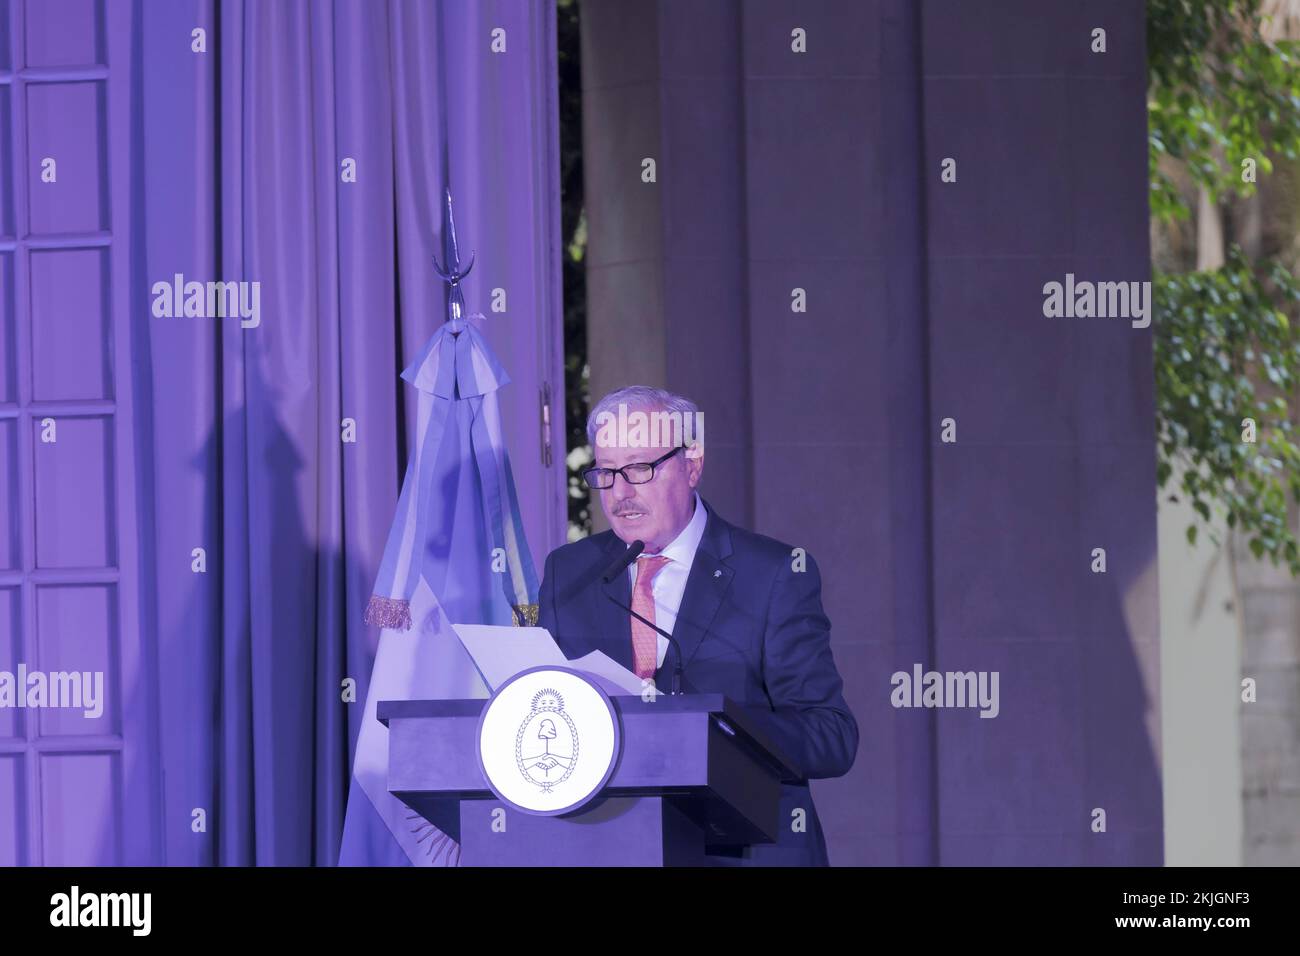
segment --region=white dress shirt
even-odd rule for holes
[[[653,580],[652,591],[655,609],[654,620],[657,626],[670,633],[674,633],[674,626],[694,558],[706,526],[707,512],[697,491],[694,500],[694,509],[691,519],[675,539],[660,551],[659,555],[671,559],[660,570]],[[669,643],[662,635],[657,635],[658,654],[657,667],[663,666]],[[629,581],[634,588],[640,557],[628,569]],[[643,557],[652,556],[644,552]]]

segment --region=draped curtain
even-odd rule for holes
[[[413,391],[396,377],[445,318],[443,285],[434,272],[443,186],[453,189],[463,250],[479,260],[465,290],[471,312],[486,311],[492,289],[507,288],[515,306],[504,318],[490,314],[483,330],[508,363],[550,362],[548,338],[558,323],[548,240],[558,213],[546,143],[555,72],[551,3],[440,4],[431,0],[160,2],[138,3],[135,213],[134,387],[138,390],[142,528],[156,658],[138,688],[155,687],[165,862],[173,864],[333,864],[338,851],[350,765],[377,634],[361,622],[396,503],[415,417]],[[257,319],[153,315],[156,283],[257,282]],[[557,526],[529,528],[534,560],[561,540]],[[537,436],[519,410],[535,408],[534,395],[514,396],[513,435]],[[511,448],[518,474],[529,470],[536,450]]]

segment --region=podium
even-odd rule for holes
[[[376,716],[389,728],[388,790],[460,845],[463,866],[684,866],[709,864],[705,848],[771,842],[786,821],[780,819],[781,781],[799,779],[799,769],[756,727],[742,708],[721,694],[662,696],[652,702],[633,695],[610,697],[621,732],[621,746],[608,782],[587,804],[562,816],[535,815],[505,804],[490,789],[477,760],[477,727],[487,700],[380,700]]]

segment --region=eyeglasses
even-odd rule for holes
[[[598,490],[608,489],[614,485],[616,475],[621,474],[629,484],[643,484],[653,479],[656,467],[662,464],[678,452],[684,450],[686,446],[679,446],[666,453],[655,461],[647,463],[630,463],[618,469],[595,467],[582,471],[583,480],[590,488]]]

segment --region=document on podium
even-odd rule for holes
[[[594,651],[574,660],[567,659],[546,628],[460,624],[453,624],[453,628],[485,682],[493,692],[515,674],[533,667],[550,666],[569,667],[597,678],[607,692],[639,696],[643,694],[643,682],[635,674],[600,651]]]

